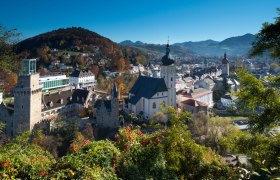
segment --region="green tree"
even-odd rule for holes
[[[14,62],[16,58],[14,51],[14,46],[18,40],[16,39],[19,37],[19,33],[16,32],[16,29],[7,30],[4,26],[0,25],[0,69],[13,70],[17,70],[17,67],[16,67]]]
[[[253,56],[258,55],[264,52],[264,51],[268,51],[272,57],[280,57],[280,17],[276,17],[274,23],[270,23],[266,22],[264,23],[262,28],[257,35],[256,40],[253,44],[253,46],[252,50],[250,54]],[[279,16],[280,14],[280,8],[277,8],[278,14]]]
[[[8,144],[0,147],[0,179],[39,179],[41,175],[46,175],[48,170],[50,170],[55,161],[51,154],[43,150],[38,146],[34,144],[29,143],[30,132],[25,132],[27,133],[23,133]]]
[[[247,73],[243,71],[239,71],[238,75],[240,83],[240,91],[238,92],[239,102],[240,107],[249,114],[250,124],[250,128],[254,133],[254,131],[261,132],[267,132],[274,127],[279,126],[280,120],[280,91],[279,87],[280,83],[280,76],[272,77],[268,78],[264,81],[265,80],[260,80],[251,74]]]

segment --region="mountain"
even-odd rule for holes
[[[210,56],[219,56],[225,52],[225,51],[230,55],[246,55],[249,51],[253,42],[255,39],[255,35],[249,33],[241,36],[231,37],[226,39],[220,42],[218,41],[209,40],[196,42],[189,42],[177,43],[175,44],[191,50],[201,55]]]
[[[139,45],[143,45],[146,44],[140,41],[138,41],[134,42],[129,40],[126,40],[119,43],[119,44],[123,46],[132,46],[137,45],[135,46]]]
[[[228,38],[224,40],[219,43],[222,46],[251,46],[252,43],[255,39],[255,35],[247,33],[248,34],[246,34],[242,36],[240,36]]]
[[[249,33],[241,36],[231,37],[226,39],[222,41],[216,41],[209,39],[209,40],[193,42],[191,41],[180,43],[176,43],[172,44],[171,48],[172,50],[171,52],[178,56],[191,56],[197,54],[197,55],[210,56],[220,56],[226,51],[229,55],[242,56],[247,55],[249,51],[251,48],[252,44],[255,39],[255,35]],[[164,53],[164,49],[165,45],[148,44],[144,43],[138,44],[132,42],[132,41],[127,40],[120,43],[121,45],[130,46],[142,49],[143,50],[149,51],[153,51],[153,53]]]

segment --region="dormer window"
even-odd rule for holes
[[[50,107],[53,107],[53,102],[51,100],[50,105]]]
[[[63,104],[63,99],[60,99],[60,103]]]

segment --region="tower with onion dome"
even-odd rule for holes
[[[228,62],[226,51],[224,54],[224,58],[222,60],[222,76],[229,76],[229,60]]]
[[[161,62],[162,62],[161,67],[161,78],[163,78],[167,87],[168,91],[168,100],[167,105],[170,106],[176,107],[176,93],[175,86],[176,78],[175,80],[176,74],[176,68],[173,60],[170,54],[170,50],[169,41],[166,46],[166,54],[162,57]]]

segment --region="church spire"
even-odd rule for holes
[[[166,54],[167,56],[170,52],[169,40],[169,36],[168,35],[168,39],[166,47]]]
[[[227,58],[226,50],[225,49],[224,58],[222,60],[222,64],[228,64],[229,62]]]

